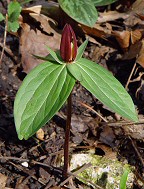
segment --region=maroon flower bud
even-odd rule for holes
[[[62,35],[60,47],[60,54],[62,58],[65,62],[71,62],[75,60],[77,53],[77,43],[75,34],[72,28],[69,24],[66,24],[63,30]]]

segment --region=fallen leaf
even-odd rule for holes
[[[7,176],[0,173],[0,187],[1,189],[5,189],[6,182],[7,180]]]
[[[139,41],[134,44],[132,44],[127,52],[124,53],[126,54],[124,54],[122,59],[125,60],[130,60],[134,58],[138,57],[140,50],[142,46],[142,42],[140,41]]]
[[[133,13],[138,13],[136,14],[144,13],[143,10],[144,12],[144,1],[142,0],[136,0],[133,4],[131,10]]]
[[[124,132],[125,130],[125,135],[131,136],[133,138],[139,140],[143,140],[144,138],[144,124],[137,124],[139,125],[132,124],[134,125],[126,126],[128,125],[124,126],[123,125]]]
[[[140,30],[136,29],[137,30],[131,31],[131,43],[134,44],[142,38],[142,32]]]
[[[39,64],[43,62],[43,61],[34,57],[33,55],[43,56],[44,57],[48,55],[49,54],[47,49],[46,46],[48,46],[54,50],[55,50],[59,49],[60,41],[60,33],[56,28],[56,26],[53,20],[43,15],[34,13],[30,13],[28,14],[24,14],[23,17],[23,22],[21,25],[20,39],[20,50],[22,57],[22,65],[25,72],[27,73],[32,69]]]
[[[136,60],[137,64],[138,62],[143,68],[144,66],[144,39],[141,41],[142,45],[140,51]]]
[[[115,37],[122,49],[125,49],[129,47],[130,41],[130,32],[125,30],[123,31],[113,31],[112,33]]]
[[[102,23],[106,22],[111,21],[122,18],[125,19],[129,17],[129,14],[125,13],[121,13],[117,11],[107,11],[109,12],[99,13],[99,17],[98,18],[97,23]]]
[[[112,128],[111,128],[107,126],[108,127],[104,127],[102,133],[101,131],[99,140],[104,143],[112,147],[114,147],[114,143],[116,136],[115,136],[113,131]]]
[[[39,171],[39,175],[40,175],[39,181],[41,181],[46,184],[47,183],[48,183],[50,179],[50,175],[44,168],[40,167]]]

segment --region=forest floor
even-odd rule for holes
[[[84,56],[111,71],[127,90],[133,99],[139,118],[139,123],[131,123],[110,110],[100,102],[77,82],[72,94],[73,105],[72,110],[72,121],[70,147],[70,154],[81,153],[89,153],[89,149],[93,149],[93,153],[101,157],[105,157],[109,159],[115,158],[119,161],[126,162],[134,167],[134,174],[133,189],[143,189],[144,181],[144,108],[144,76],[144,38],[144,12],[142,13],[144,6],[144,1],[129,1],[129,5],[121,3],[121,10],[115,9],[120,4],[111,5],[111,10],[107,10],[107,6],[100,9],[100,16],[96,25],[92,29],[76,23],[68,17],[63,18],[64,23],[69,22],[75,30],[79,45],[87,37],[89,37],[89,42],[85,52]],[[51,188],[55,189],[62,188],[95,188],[82,182],[75,176],[73,176],[73,187],[69,187],[66,182],[61,187],[62,180],[62,166],[63,150],[66,116],[66,105],[54,116],[52,120],[45,125],[41,130],[42,136],[36,135],[27,140],[19,140],[16,132],[13,114],[13,105],[16,93],[27,73],[41,62],[30,54],[46,55],[45,45],[49,46],[55,50],[59,48],[62,29],[58,25],[54,25],[54,19],[47,17],[53,24],[49,24],[38,15],[34,16],[24,10],[23,15],[23,21],[22,26],[16,34],[11,33],[7,33],[5,50],[2,59],[0,67],[0,164],[0,188],[33,189],[42,189]],[[4,23],[0,23],[0,56],[3,48],[4,36],[5,29]],[[39,24],[43,27],[43,33],[39,26]],[[101,114],[102,118],[95,113]],[[32,10],[34,5],[35,4],[31,4]],[[6,10],[6,5],[2,10]],[[3,6],[0,1],[0,6]]]

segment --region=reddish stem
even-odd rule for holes
[[[71,121],[72,105],[72,93],[71,93],[68,98],[67,103],[68,101],[67,106],[67,115],[66,128],[65,135],[64,150],[64,164],[63,173],[63,177],[65,180],[68,176],[69,166],[69,145],[70,135]]]

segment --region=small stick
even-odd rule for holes
[[[130,141],[131,140],[132,145],[136,152],[144,168],[144,161],[140,153],[139,152],[136,144],[135,141],[134,142],[130,136],[129,137]]]
[[[132,76],[134,72],[136,65],[136,61],[135,63],[130,74],[126,84],[125,87],[126,90],[128,90],[128,86],[130,82]]]
[[[94,189],[98,188],[96,189],[103,189],[105,188],[101,187],[98,185],[94,183],[93,183],[89,180],[79,176],[76,177],[80,179],[81,179],[87,182],[94,187],[96,188]],[[74,177],[76,175],[72,173],[71,173]]]
[[[72,173],[76,176],[75,177],[80,173],[91,166],[93,165],[90,163],[86,164],[84,164],[81,168],[74,172]],[[68,173],[70,176],[65,180],[61,183],[60,184],[59,186],[63,186],[65,184],[71,179],[72,179],[73,175],[71,175],[71,173],[72,172]]]
[[[11,50],[12,49],[7,48],[9,47],[3,46],[5,45],[0,42],[0,46],[3,50],[4,48],[4,50],[8,55],[14,59],[14,61],[18,63],[16,55],[15,57],[14,55]]]
[[[78,100],[79,103],[92,111],[101,118],[104,122],[108,122],[105,118],[96,111],[90,106],[86,104],[79,101]]]
[[[8,15],[6,14],[5,22],[5,26],[4,37],[3,47],[0,59],[0,65],[2,62],[2,60],[5,48],[6,42],[7,31],[8,23]]]

